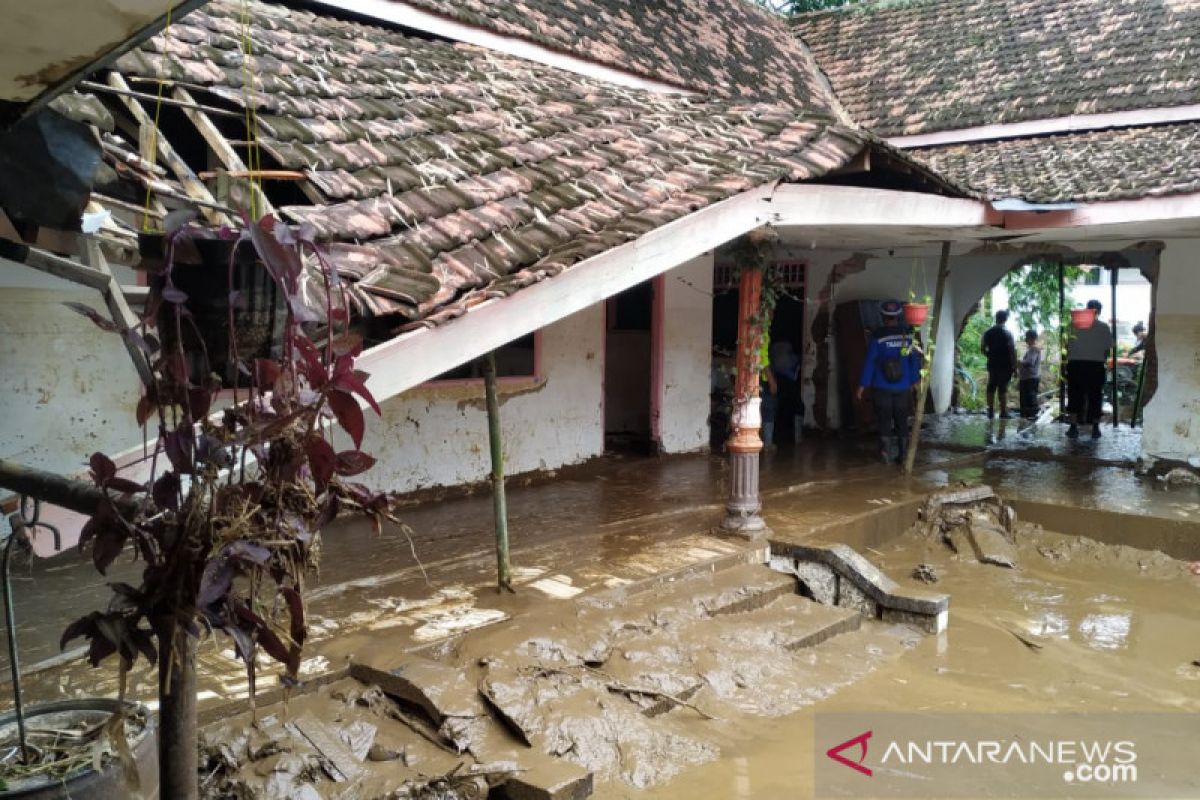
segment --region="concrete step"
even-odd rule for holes
[[[779,573],[760,564],[740,564],[710,574],[692,575],[637,591],[609,591],[581,601],[581,619],[603,618],[608,631],[615,633],[626,630],[648,631],[681,625],[690,621],[746,612],[763,607],[782,597],[796,593],[798,586],[795,576]]]

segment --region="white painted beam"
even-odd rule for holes
[[[1093,114],[1083,114],[1010,123],[1000,123],[959,129],[892,137],[887,141],[894,146],[905,149],[997,140],[1054,134],[1074,133],[1115,128],[1123,128],[1186,122],[1200,120],[1200,104]]]
[[[504,35],[433,13],[400,0],[314,0],[317,4],[350,12],[455,41],[471,44],[617,85],[663,93],[693,93],[686,88],[640,76],[520,38]]]

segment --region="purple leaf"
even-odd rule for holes
[[[312,434],[305,440],[304,448],[318,493],[323,491],[335,474],[337,463],[337,458],[333,449],[327,441],[318,434]]]
[[[349,450],[337,454],[337,474],[348,477],[358,475],[368,470],[375,465],[376,459],[360,450]]]
[[[381,408],[365,384],[366,373],[356,370],[339,376],[334,382],[336,388],[359,395],[363,398],[377,415],[382,415]]]
[[[229,559],[222,555],[206,563],[196,601],[198,607],[204,609],[212,606],[227,595],[232,585],[235,574],[235,569]]]
[[[223,555],[231,559],[248,562],[261,567],[266,565],[271,557],[271,550],[264,546],[244,540],[238,540],[227,546],[223,551]]]
[[[107,569],[120,553],[124,546],[127,536],[123,528],[118,525],[103,526],[97,533],[92,548],[93,561],[96,568],[102,575],[106,574]]]
[[[181,488],[181,482],[178,474],[171,471],[166,471],[155,482],[152,488],[152,497],[155,504],[158,508],[178,511],[179,505],[179,492]]]
[[[89,464],[93,479],[98,486],[101,486],[110,480],[116,475],[117,469],[115,463],[108,457],[102,453],[96,452],[90,457]]]
[[[361,448],[363,438],[365,430],[365,419],[357,400],[350,394],[343,391],[331,391],[327,398],[330,408],[338,422],[350,436],[356,449]]]
[[[181,305],[187,302],[188,296],[187,294],[170,283],[163,287],[162,294],[163,299],[172,304]]]

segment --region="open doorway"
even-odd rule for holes
[[[982,296],[963,321],[957,347],[954,406],[965,412],[986,413],[987,405],[988,366],[980,342],[997,320],[996,312],[1009,312],[1004,327],[1013,338],[1018,361],[1013,370],[1007,405],[1011,415],[1046,421],[1062,417],[1068,407],[1064,364],[1070,341],[1079,334],[1071,311],[1082,311],[1088,302],[1101,306],[1097,320],[1108,334],[1109,344],[1104,350],[1101,404],[1094,418],[1115,426],[1122,423],[1138,425],[1143,407],[1155,389],[1152,280],[1146,272],[1109,253],[1092,257],[1078,256],[1067,259],[1050,257],[1016,265]],[[1020,379],[1032,380],[1021,366],[1031,343],[1040,350],[1040,367],[1023,403]]]
[[[605,451],[644,454],[653,454],[651,401],[653,332],[655,308],[655,281],[645,281],[609,299],[606,304],[606,348],[604,390]]]

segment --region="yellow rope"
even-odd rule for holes
[[[252,99],[253,83],[253,74],[251,67],[253,52],[251,29],[251,20],[248,0],[242,0],[241,9],[241,26],[243,57],[243,86],[242,90],[246,121],[248,146],[247,163],[250,192],[249,202],[251,219],[256,221],[259,217],[258,196],[262,191],[261,171],[262,167],[261,151],[259,145],[256,106]]]
[[[157,162],[157,152],[160,114],[162,106],[163,95],[166,83],[162,71],[164,67],[160,66],[157,84],[157,96],[153,118],[153,125],[150,133],[151,139],[151,145],[148,157],[152,164]],[[150,232],[150,215],[153,198],[152,188],[149,182],[147,183],[143,219],[143,231]],[[168,0],[165,17],[165,25],[163,33],[164,39],[170,39],[170,31],[172,23],[172,6],[170,0]],[[167,56],[164,52],[163,59],[163,65],[169,62]]]

